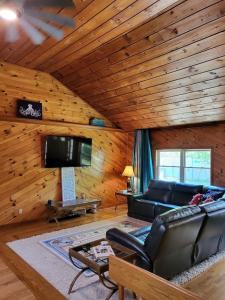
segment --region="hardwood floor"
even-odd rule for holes
[[[1,272],[0,281],[0,289],[1,293],[0,294],[0,298],[1,300],[6,299],[29,300],[35,300],[36,298],[32,293],[25,285],[25,284],[21,282],[18,278],[7,266],[3,261],[4,260],[0,259],[0,274]]]
[[[191,291],[196,293],[203,297],[204,299],[211,300],[224,300],[225,298],[225,259],[224,259],[219,262],[210,268],[208,271],[197,277],[189,283],[184,286],[186,288]]]
[[[31,236],[63,229],[81,225],[93,222],[111,218],[116,216],[125,215],[127,211],[127,207],[124,205],[120,205],[115,213],[114,207],[100,210],[95,214],[91,214],[63,222],[58,225],[54,223],[48,223],[45,219],[38,222],[32,222],[21,224],[17,226],[15,224],[0,227],[0,250],[3,267],[8,271],[0,274],[0,300],[19,300],[26,299],[25,297],[32,296],[30,289],[33,294],[33,298],[27,298],[27,299],[50,300],[65,300],[65,298],[40,275],[31,267],[26,263],[9,248],[7,247],[6,242],[29,237]],[[7,282],[8,275],[12,277],[10,284],[4,286],[4,282]],[[21,289],[24,293],[24,297],[18,295],[18,294]],[[1,269],[1,259],[0,261],[0,271]],[[4,289],[1,288],[3,284]]]
[[[65,298],[42,277],[6,246],[6,242],[48,232],[59,230],[92,222],[106,219],[121,215],[125,215],[127,210],[126,205],[121,205],[115,213],[114,207],[99,210],[97,214],[84,216],[80,218],[62,222],[59,227],[56,223],[49,224],[44,220],[37,222],[32,222],[15,226],[15,224],[1,227],[0,242],[0,251],[1,255],[0,262],[0,300],[23,300],[31,300],[35,299],[39,300],[65,300]],[[225,300],[225,259],[210,268],[208,271],[199,276],[191,282],[185,285],[186,288],[200,295],[207,300]]]

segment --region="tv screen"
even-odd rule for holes
[[[90,166],[91,164],[92,140],[92,139],[80,137],[64,136],[47,136],[45,144],[45,168],[72,167],[77,167]]]

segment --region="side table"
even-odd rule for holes
[[[124,197],[128,198],[130,196],[137,196],[142,194],[140,193],[129,192],[126,190],[118,190],[120,191],[116,191],[115,194],[116,201],[115,206],[115,212],[117,209],[119,201],[119,197]]]
[[[86,214],[87,210],[95,214],[97,207],[101,204],[101,200],[97,199],[78,199],[75,201],[70,201],[65,207],[65,203],[64,203],[60,201],[53,201],[50,205],[48,204],[46,205],[48,209],[48,220],[50,221],[54,220],[58,225],[59,223],[57,222],[61,219],[66,218],[64,217],[74,216],[78,214]]]

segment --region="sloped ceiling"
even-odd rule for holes
[[[13,44],[5,44],[3,34],[3,28],[0,33],[0,59],[12,63],[27,67],[49,72],[120,127],[129,130],[137,128],[157,127],[225,120],[225,1],[211,0],[188,0],[184,1],[168,0],[88,0],[76,2],[77,8],[73,10],[62,10],[58,12],[75,17],[77,25],[75,30],[66,29],[65,39],[58,43],[49,38],[45,43],[38,47],[33,46],[23,33],[19,42]]]

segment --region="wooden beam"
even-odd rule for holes
[[[118,299],[123,299],[123,292],[125,287],[131,290],[140,297],[146,300],[178,300],[204,300],[196,294],[195,294],[179,286],[175,285],[168,281],[152,273],[140,268],[121,259],[112,255],[109,259],[109,275],[119,286],[120,294],[119,292],[120,298]]]

